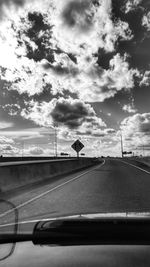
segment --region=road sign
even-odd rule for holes
[[[71,147],[77,152],[77,157],[78,155],[78,153],[82,150],[84,146],[81,142],[80,140],[76,140],[72,145]]]

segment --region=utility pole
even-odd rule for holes
[[[54,145],[55,155],[56,159],[58,154],[57,151],[57,129],[56,124],[54,129],[55,131],[55,138]]]
[[[24,156],[24,141],[22,141],[22,159]]]
[[[121,153],[123,159],[123,142],[122,135],[122,131],[120,131],[121,135]]]
[[[144,144],[143,145],[143,157],[145,157],[145,155]]]

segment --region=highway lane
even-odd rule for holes
[[[33,189],[18,195],[8,197],[13,204],[18,207],[19,215],[19,220],[38,219],[63,215],[82,213],[107,212],[150,212],[150,173],[142,171],[142,170],[123,162],[113,159],[107,159],[106,162],[93,168],[71,175],[69,175],[60,180],[54,182],[48,185],[45,185],[39,188]],[[1,204],[0,221],[3,222],[12,222],[12,213],[5,214],[3,213],[11,208],[4,208],[4,204]]]

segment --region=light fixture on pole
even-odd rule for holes
[[[57,130],[58,124],[54,123],[54,152],[56,159],[58,155],[57,148],[58,143],[57,138]]]

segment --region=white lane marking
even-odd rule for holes
[[[6,211],[7,212],[5,212],[1,214],[0,213],[0,218],[1,218],[17,209],[21,208],[40,198],[41,198],[47,194],[61,187],[62,187],[67,184],[73,181],[78,179],[82,176],[83,176],[88,173],[92,171],[105,164],[105,159],[102,164],[99,167],[99,165],[94,168],[92,168],[92,169],[81,174],[61,184],[57,186],[56,186],[53,188],[44,192],[44,193],[37,195],[39,196],[34,197],[27,201],[17,206],[16,207]]]
[[[150,174],[150,172],[147,171],[139,167],[127,162],[125,162],[121,160],[120,161],[126,164],[136,168],[148,174]]]

